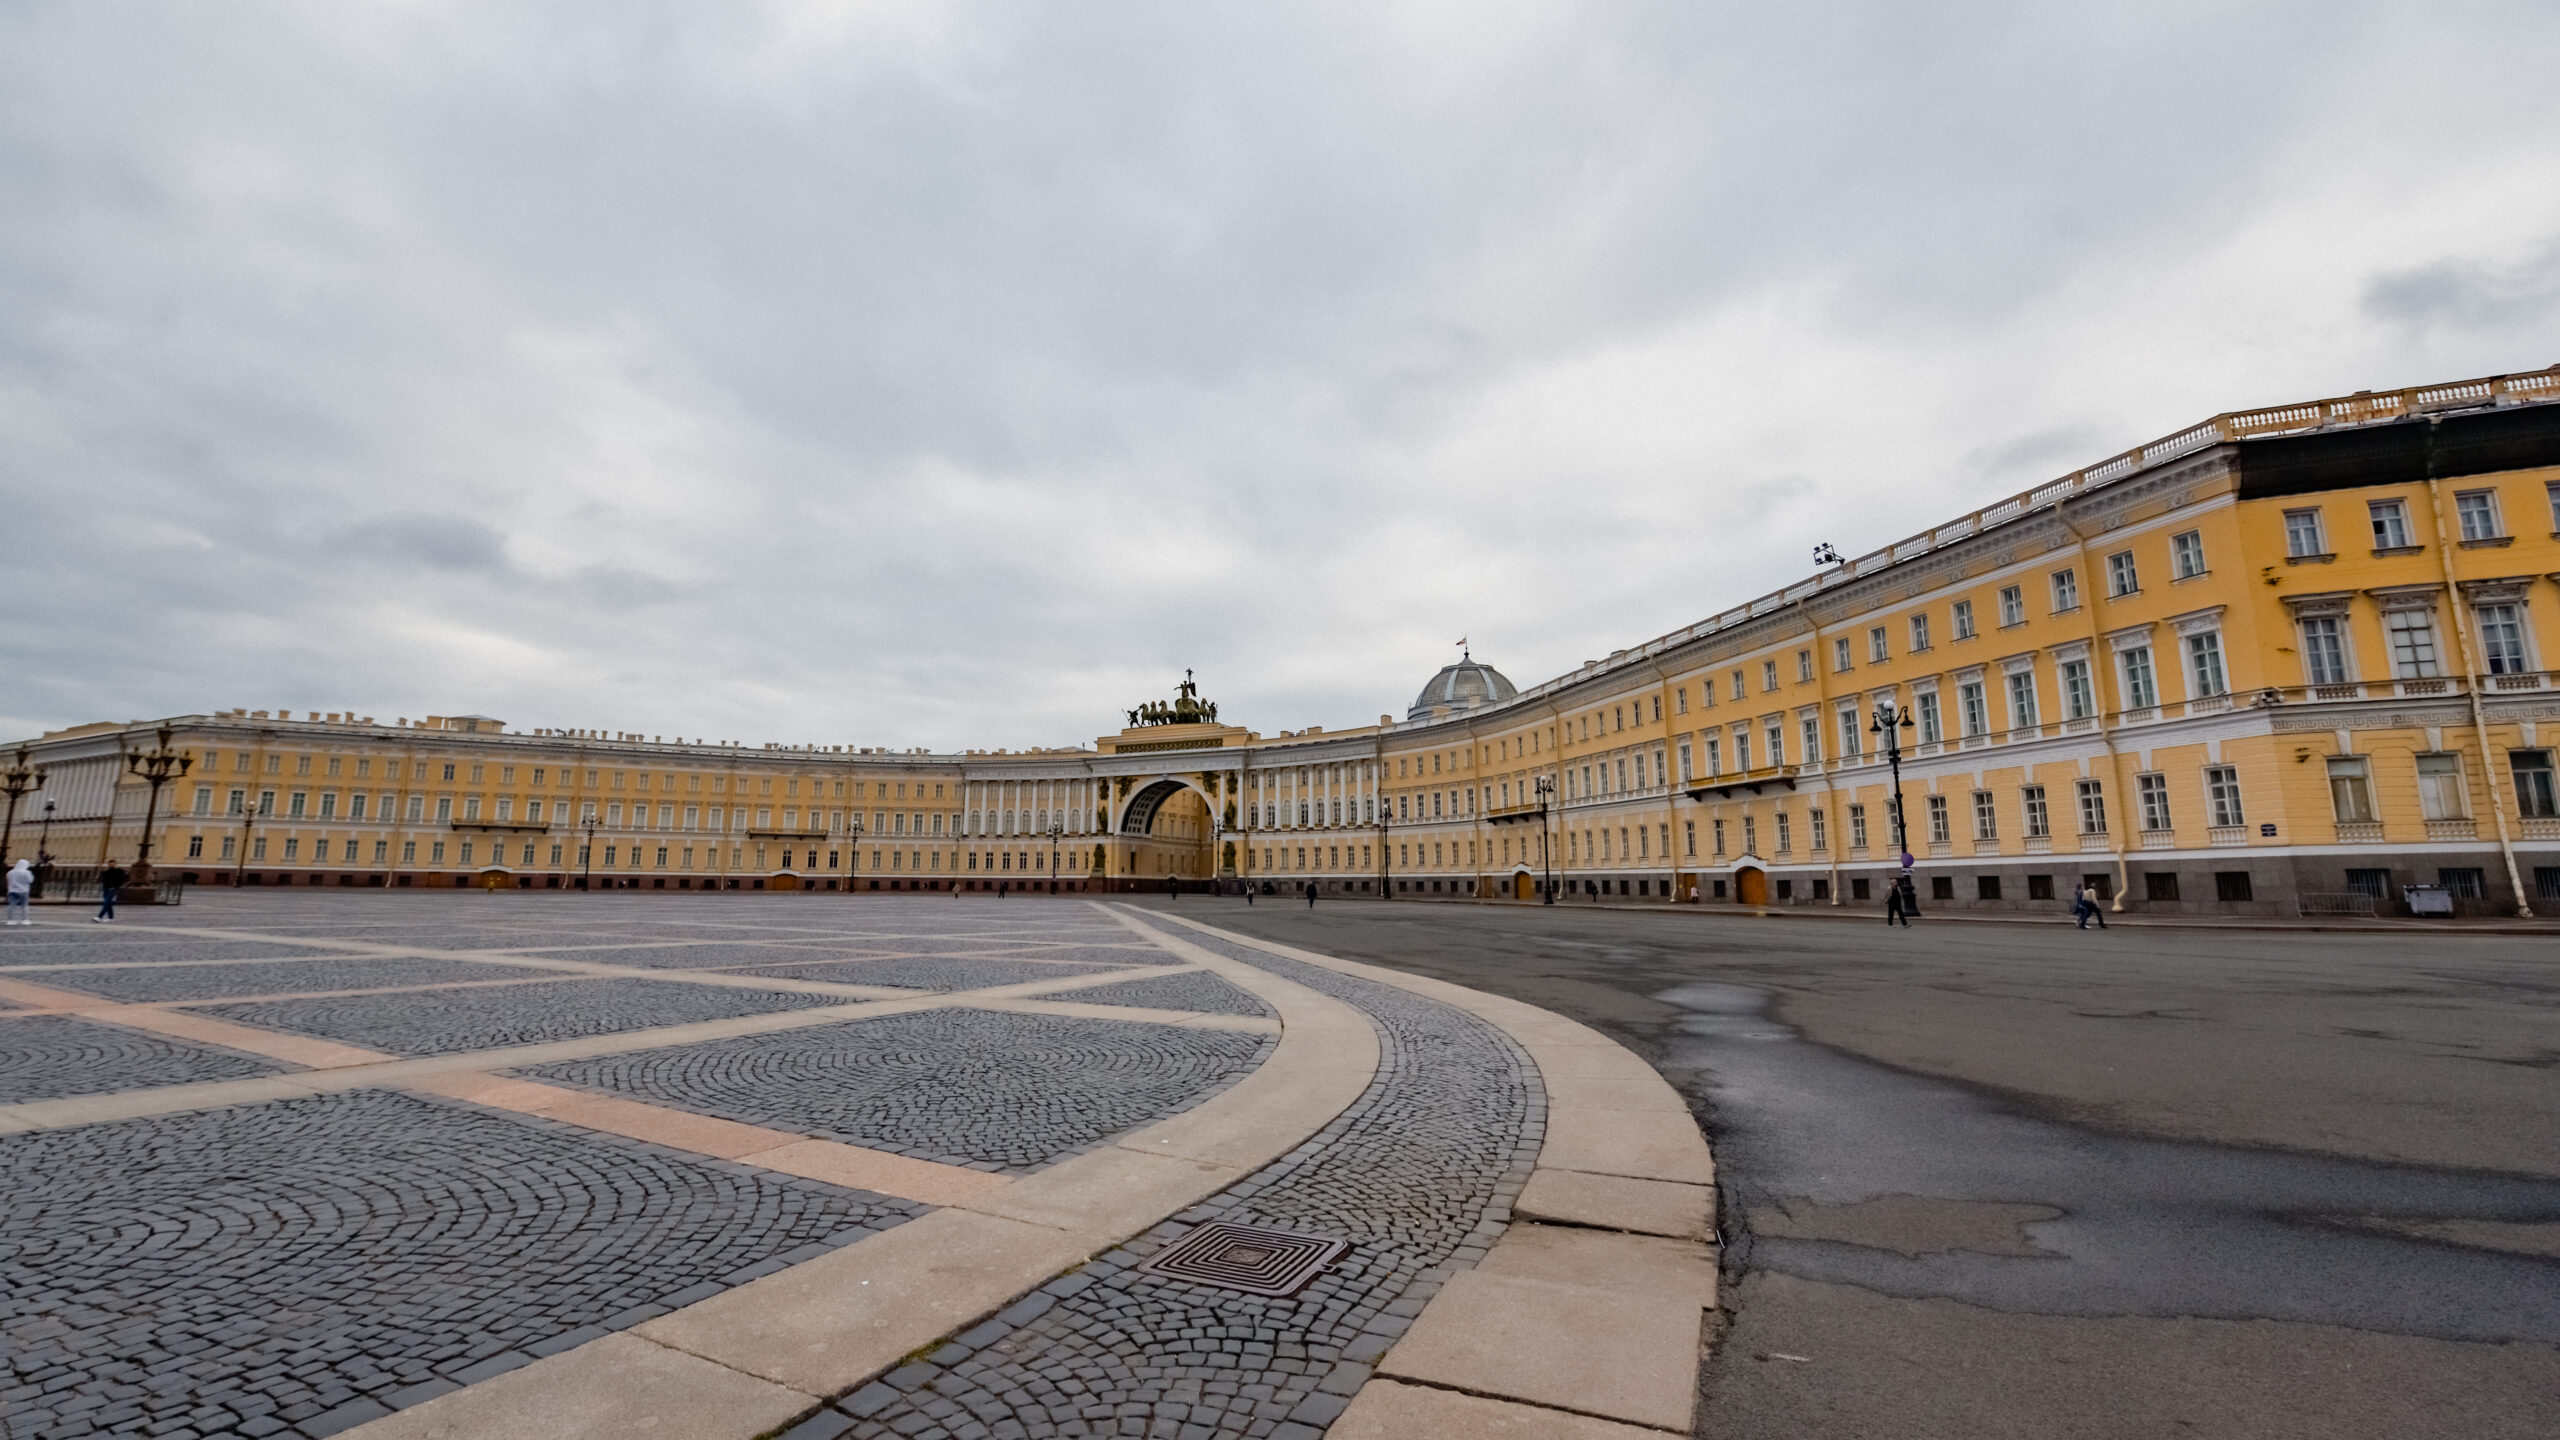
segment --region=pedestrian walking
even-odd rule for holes
[[[1317,887],[1314,881],[1310,880],[1304,883],[1304,892],[1308,908],[1314,908],[1317,901]]]
[[[1250,908],[1254,903],[1256,884],[1248,880],[1244,886],[1244,892]]]
[[[97,915],[92,917],[94,922],[102,923],[113,921],[117,897],[130,875],[120,866],[111,864],[100,876],[101,907]]]
[[[2093,917],[2102,931],[2107,928],[2103,912],[2091,887],[2084,883],[2075,887],[2073,909],[2077,923],[2076,927],[2085,930]]]
[[[1907,928],[1910,922],[1904,906],[1902,886],[1898,879],[1888,883],[1885,904],[1885,920],[1889,927],[1898,923]]]
[[[1178,878],[1174,875],[1169,873],[1165,882],[1166,892],[1170,900],[1178,900],[1179,892]]]
[[[1900,903],[1903,924],[1908,927],[1911,918],[1919,913],[1916,892],[1910,878],[1907,874],[1898,878],[1893,887]]]
[[[1009,892],[1009,882],[1004,881],[1000,881],[997,892],[997,898],[1006,898]]]
[[[7,924],[12,926],[31,925],[28,909],[35,878],[33,869],[27,859],[21,858],[8,870],[6,879]]]

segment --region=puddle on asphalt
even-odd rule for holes
[[[2560,1181],[2118,1136],[2029,1115],[1955,1084],[1921,1077],[1812,1045],[1770,1018],[1762,991],[1703,983],[1663,991],[1657,998],[1682,1010],[1663,1068],[1708,1096],[1727,1204],[1750,1232],[1731,1236],[1737,1263],[1907,1297],[1942,1297],[2005,1310],[2041,1313],[2279,1319],[2458,1340],[2560,1342],[2560,1261],[2530,1252],[2560,1225]]]

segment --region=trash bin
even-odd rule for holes
[[[2450,917],[2454,915],[2453,897],[2449,889],[2441,885],[2408,885],[2403,887],[2403,898],[2414,916],[2441,916]]]

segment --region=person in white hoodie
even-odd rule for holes
[[[21,858],[8,870],[6,878],[7,912],[7,925],[32,925],[28,908],[35,877],[32,867],[26,859]]]

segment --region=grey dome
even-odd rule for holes
[[[1436,709],[1457,715],[1505,702],[1517,696],[1517,688],[1495,669],[1469,657],[1443,668],[1423,689],[1407,713],[1409,722],[1431,719]]]

